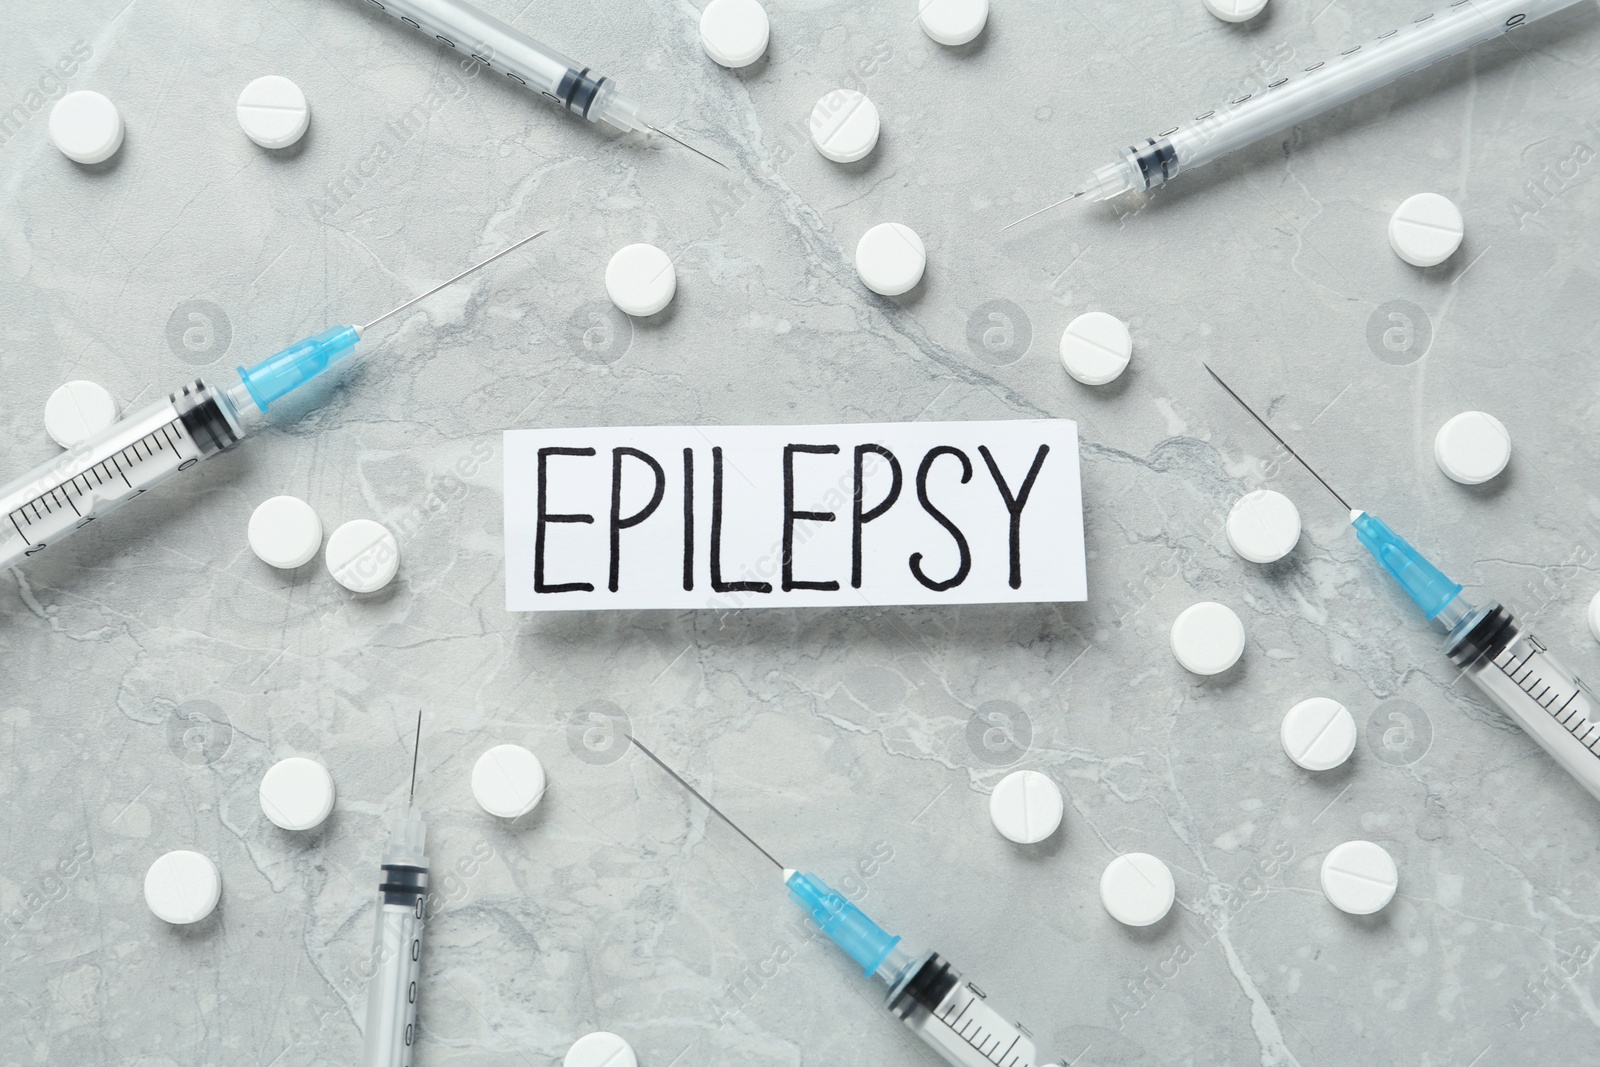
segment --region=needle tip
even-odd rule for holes
[[[1000,232],[1003,232],[1032,219],[1066,203],[1085,195],[1084,191],[1077,191],[1064,198],[1035,211],[1002,227]]]
[[[699,149],[668,132],[648,123],[643,123],[645,128],[661,135],[712,162],[726,170],[730,170],[727,165],[720,160]]]

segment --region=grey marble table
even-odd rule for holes
[[[1114,149],[1417,14],[1417,0],[1279,0],[1248,26],[1223,25],[1194,0],[998,0],[984,36],[949,50],[919,32],[913,4],[773,0],[769,58],[739,73],[707,61],[691,3],[485,3],[486,8],[620,79],[674,130],[728,160],[727,173],[664,141],[607,137],[492,75],[464,76],[454,58],[353,0],[11,2],[0,57],[1,481],[52,455],[41,407],[62,380],[90,378],[132,405],[199,373],[218,375],[332,322],[362,321],[537,226],[550,236],[374,334],[372,358],[326,399],[0,580],[0,1000],[11,1031],[0,1064],[334,1064],[357,1058],[382,816],[402,799],[415,711],[425,710],[419,781],[439,894],[425,959],[419,1065],[550,1064],[594,1028],[626,1034],[646,1066],[931,1063],[839,953],[810,939],[769,865],[619,738],[636,730],[783,860],[844,884],[881,923],[955,961],[1055,1057],[1078,1064],[1599,1063],[1600,807],[1448,668],[1430,631],[1363,553],[1338,507],[1203,375],[1207,360],[1257,401],[1336,487],[1416,539],[1476,594],[1506,599],[1582,672],[1600,673],[1583,610],[1600,583],[1600,500],[1594,463],[1600,255],[1600,9],[1589,2],[1232,157],[1143,202],[1065,208],[1000,236],[999,226],[1062,194]],[[1089,602],[1006,608],[511,615],[503,609],[499,432],[529,426],[1040,418],[1076,419],[1083,437]],[[286,575],[256,561],[243,538],[251,508],[278,492],[305,497],[329,524],[371,516],[398,532],[404,564],[386,594],[353,599],[316,563]],[[1284,759],[1276,729],[1290,703],[1319,693],[1349,705],[1363,734],[1347,769],[1313,777]],[[1317,888],[1321,856],[1353,837],[1380,841],[1399,862],[1399,897],[1368,920],[1335,912]],[[142,902],[144,869],[174,847],[205,851],[224,874],[220,909],[196,928],[168,928]],[[335,815],[309,836],[276,831],[256,802],[261,772],[290,753],[320,758],[339,784]],[[1299,548],[1269,568],[1235,559],[1220,522],[1238,494],[1265,484],[1291,495],[1306,521]],[[1508,472],[1480,490],[1447,481],[1430,455],[1436,427],[1470,407],[1495,413],[1516,442]],[[1052,776],[1069,798],[1062,832],[1038,848],[1010,847],[988,824],[987,792],[1024,766]],[[1388,250],[1385,223],[1400,199],[1430,189],[1463,206],[1467,243],[1445,266],[1419,272]],[[1249,630],[1241,665],[1214,680],[1186,675],[1167,650],[1170,620],[1201,598],[1232,604]],[[1106,861],[1128,850],[1159,854],[1176,874],[1179,907],[1142,932],[1111,921],[1096,891]],[[479,752],[505,741],[537,751],[552,785],[533,815],[501,824],[474,806],[468,776]],[[48,103],[77,87],[112,96],[129,130],[113,162],[80,169],[47,142]],[[612,251],[642,239],[678,257],[679,291],[666,314],[631,323],[609,307],[601,276]],[[883,111],[883,142],[862,164],[831,165],[806,143],[811,104],[840,84],[865,89]],[[1106,389],[1077,386],[1055,357],[1065,323],[1090,308],[1121,315],[1137,339],[1132,368]],[[244,82],[268,72],[293,77],[314,107],[303,144],[273,155],[244,139],[232,110]],[[849,265],[858,235],[886,219],[911,224],[930,248],[927,280],[904,299],[874,298]],[[89,53],[64,80],[49,73],[76,49]]]

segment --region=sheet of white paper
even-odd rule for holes
[[[508,610],[695,609],[1074,601],[1087,598],[1077,428],[1065,419],[1020,421],[792,426],[660,427],[521,430],[505,432],[505,548]]]

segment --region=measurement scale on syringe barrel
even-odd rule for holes
[[[0,490],[0,512],[6,516],[0,527],[0,567],[35,554],[56,541],[236,441],[241,433],[230,404],[217,402],[217,393],[199,380],[117,423],[99,435],[66,451],[55,460]]]

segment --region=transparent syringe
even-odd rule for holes
[[[864,976],[877,979],[886,989],[885,1008],[948,1062],[959,1067],[1054,1067],[1040,1062],[1031,1033],[995,1010],[984,991],[967,979],[936,952],[915,953],[902,946],[900,937],[887,933],[856,906],[813,874],[786,868],[649,749],[633,738],[634,745],[779,869],[789,893],[827,937],[863,968]]]
[[[0,570],[38,553],[164,481],[238,442],[251,426],[250,408],[256,408],[256,423],[271,404],[315,378],[350,355],[367,330],[545,233],[539,231],[361,326],[339,325],[304,339],[249,368],[237,367],[238,383],[220,388],[198,379],[134,413],[0,489]]]
[[[592,123],[604,122],[622,132],[645,131],[656,132],[726,169],[727,165],[644,119],[639,104],[621,92],[616,81],[576,62],[463,0],[367,0],[372,5],[409,26],[499,72],[511,80],[537,92]]]
[[[1577,676],[1563,664],[1501,604],[1492,602],[1480,608],[1461,596],[1463,589],[1378,518],[1352,507],[1285,442],[1280,435],[1208,366],[1213,378],[1347,509],[1359,540],[1396,581],[1428,619],[1447,631],[1442,648],[1449,659],[1589,792],[1600,800],[1600,703]]]
[[[382,859],[374,942],[370,963],[374,971],[368,986],[368,998],[361,1067],[412,1067],[415,1059],[417,1001],[421,971],[421,953],[429,880],[429,863],[424,851],[426,828],[413,802],[423,713],[419,709],[410,786],[405,806],[390,824],[389,840]]]
[[[1124,150],[1116,160],[1094,171],[1079,190],[1002,228],[1006,230],[1078,197],[1101,201],[1127,192],[1152,190],[1177,176],[1359,97],[1408,74],[1580,2],[1576,0],[1454,0],[1444,8],[1418,16],[1410,24],[1388,31],[1369,43],[1347,49],[1331,60],[1314,63],[1296,74],[1279,77],[1257,92],[1245,93],[1183,125],[1177,126]]]

